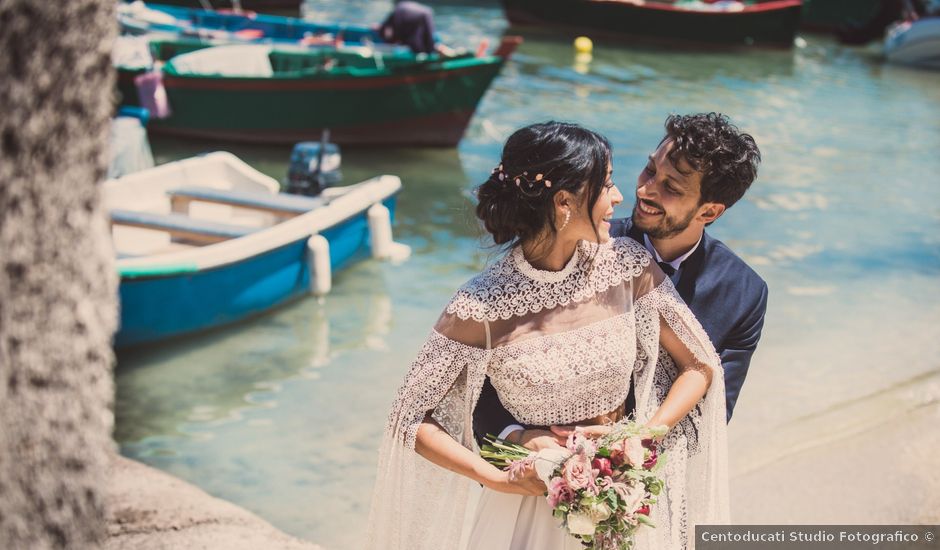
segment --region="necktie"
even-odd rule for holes
[[[667,277],[672,278],[676,271],[676,269],[672,267],[669,263],[665,262],[658,262],[658,264]]]

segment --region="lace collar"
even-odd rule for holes
[[[574,256],[561,271],[555,272],[538,270],[526,261],[520,249],[515,248],[483,272],[462,286],[448,305],[446,311],[464,320],[472,319],[478,322],[504,320],[586,300],[603,291],[640,275],[652,259],[644,246],[625,236],[600,245],[581,241]]]
[[[582,257],[581,248],[586,248],[587,243],[580,242],[576,248],[572,256],[562,270],[556,271],[541,270],[533,266],[526,260],[521,246],[514,247],[508,254],[517,269],[523,274],[535,281],[546,283],[558,282],[567,278],[578,265]]]

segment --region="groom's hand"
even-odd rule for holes
[[[568,437],[575,432],[575,428],[579,428],[586,437],[594,439],[602,437],[610,433],[612,427],[604,425],[589,425],[585,426],[566,425],[562,426],[550,426],[551,433],[561,440],[563,446]]]
[[[557,435],[551,431],[542,429],[528,429],[524,430],[518,430],[510,434],[508,438],[509,441],[523,446],[530,450],[537,452],[544,449],[562,447],[565,445],[567,436],[561,436]]]

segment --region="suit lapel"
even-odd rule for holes
[[[682,264],[676,289],[682,299],[691,306],[695,293],[695,283],[703,267],[707,249],[711,244],[711,239],[707,233],[703,233],[702,240],[698,247]]]

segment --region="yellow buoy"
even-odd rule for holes
[[[591,53],[593,49],[593,43],[591,39],[585,36],[578,36],[574,41],[573,45],[577,53]]]

